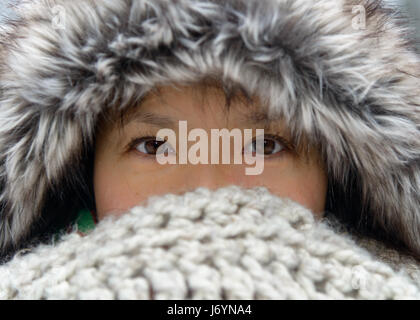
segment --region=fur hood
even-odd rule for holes
[[[107,108],[124,108],[137,102],[156,85],[177,82],[194,82],[209,76],[228,84],[235,83],[250,93],[259,95],[268,106],[273,117],[282,116],[289,125],[295,141],[304,135],[310,143],[318,146],[328,169],[330,202],[329,211],[357,228],[374,230],[420,254],[420,61],[408,39],[408,31],[394,12],[377,1],[327,0],[176,0],[38,0],[20,4],[18,19],[6,22],[1,35],[0,64],[0,247],[2,254],[13,252],[42,230],[71,219],[71,212],[82,202],[90,187],[86,181],[98,117]],[[366,12],[366,28],[356,28],[354,8]]]

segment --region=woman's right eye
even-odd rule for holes
[[[160,139],[156,137],[146,137],[139,140],[141,141],[137,144],[136,149],[140,152],[149,155],[155,155],[165,153],[173,153],[175,152],[168,142],[162,139]]]

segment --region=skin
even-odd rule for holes
[[[253,137],[257,128],[265,128],[264,135],[272,134],[288,140],[289,134],[286,127],[281,121],[258,123],[245,118],[252,111],[258,111],[258,103],[247,105],[239,99],[233,100],[228,112],[225,107],[225,96],[222,90],[213,88],[201,94],[197,94],[201,88],[190,86],[181,86],[175,87],[165,86],[160,88],[159,94],[149,94],[135,112],[138,117],[133,116],[121,126],[109,121],[103,121],[97,134],[96,141],[94,167],[94,189],[98,220],[110,215],[120,215],[132,207],[143,203],[150,196],[168,193],[181,194],[199,187],[214,189],[230,185],[237,185],[247,188],[257,186],[264,186],[278,196],[289,198],[311,210],[317,219],[323,216],[327,187],[327,175],[316,150],[311,150],[308,159],[293,150],[287,149],[284,143],[272,138],[266,140],[280,151],[264,155],[264,171],[259,175],[245,175],[245,168],[254,167],[245,163],[239,164],[213,164],[159,164],[155,156],[145,153],[145,143],[140,142],[133,147],[129,147],[131,141],[136,138],[156,135],[160,128],[172,128],[178,134],[178,120],[187,120],[188,130],[195,128],[203,128],[210,138],[210,129],[253,129]],[[169,119],[174,123],[160,123],[151,120],[145,114],[159,115]],[[231,159],[233,159],[233,147],[231,147]],[[187,142],[189,147],[196,142]],[[248,150],[251,142],[247,140]]]

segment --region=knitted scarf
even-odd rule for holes
[[[398,251],[370,250],[367,242],[359,241],[327,219],[316,219],[310,211],[289,199],[277,197],[264,188],[244,189],[232,186],[212,191],[202,188],[180,195],[168,194],[150,198],[147,203],[135,207],[119,217],[111,217],[101,220],[94,229],[83,236],[75,229],[55,242],[39,245],[20,252],[11,260],[0,267],[0,298],[5,299],[420,299],[419,267],[412,261],[402,259]],[[377,252],[388,253],[380,257]]]

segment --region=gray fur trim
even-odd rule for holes
[[[376,1],[324,0],[232,0],[228,1],[192,0],[72,0],[38,0],[20,10],[21,18],[8,26],[9,30],[2,36],[0,54],[0,164],[1,194],[0,247],[4,250],[13,245],[17,246],[29,233],[31,225],[40,217],[47,196],[55,190],[54,186],[78,172],[78,165],[83,149],[92,142],[97,118],[106,105],[124,107],[138,100],[155,85],[176,82],[191,82],[210,75],[240,84],[249,92],[259,94],[275,116],[283,115],[296,138],[303,133],[321,148],[330,175],[346,188],[349,171],[356,170],[363,204],[376,224],[400,239],[416,252],[420,254],[420,60],[405,40],[406,29]],[[356,4],[364,4],[367,11],[367,30],[353,30],[352,25],[352,6]],[[58,9],[64,12],[64,28],[53,28]]]

